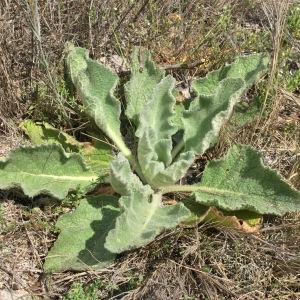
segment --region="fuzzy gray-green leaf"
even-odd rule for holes
[[[184,133],[183,137],[186,150],[191,150],[201,156],[215,142],[221,128],[224,123],[232,114],[234,106],[238,101],[244,86],[244,82],[240,79],[226,79],[221,82],[213,95],[201,96],[199,100],[197,101],[199,106],[197,110],[195,108],[195,103],[193,107],[196,110],[191,110],[184,113],[183,121],[184,129]]]
[[[165,229],[169,229],[174,227],[191,215],[189,211],[183,204],[178,204],[170,206],[163,206],[160,194],[151,194],[138,190],[134,190],[130,196],[123,196],[120,200],[121,214],[117,219],[115,229],[110,231],[106,239],[105,247],[110,251],[115,253],[119,253],[146,245],[155,239],[155,237]]]
[[[183,113],[183,127],[185,131],[183,139],[186,150],[192,150],[201,155],[217,141],[217,137],[222,126],[231,115],[235,104],[238,103],[240,96],[267,70],[269,59],[268,57],[260,54],[255,54],[238,58],[233,64],[224,67],[216,71],[209,73],[206,77],[195,80],[192,84],[192,88],[196,93],[196,99],[192,101],[188,111]]]
[[[69,191],[75,190],[81,188],[85,190],[92,186],[93,181],[96,181],[98,177],[95,173],[87,168],[82,158],[79,154],[69,154],[65,152],[61,146],[53,144],[51,145],[45,145],[34,147],[19,148],[11,152],[10,156],[5,160],[0,161],[0,189],[6,189],[20,187],[27,196],[32,197],[41,193],[47,193],[59,199],[63,199],[67,195]]]
[[[139,138],[138,149],[138,158],[143,172],[150,184],[157,187],[157,183],[163,184],[174,184],[179,175],[187,170],[182,168],[184,164],[176,164],[172,167],[170,165],[172,161],[172,157],[171,153],[172,147],[172,136],[176,133],[177,128],[172,122],[174,115],[174,106],[176,101],[173,95],[175,84],[175,80],[171,76],[167,76],[155,87],[152,98],[145,106],[140,115],[140,122],[136,134]],[[165,170],[170,167],[170,171]]]
[[[157,173],[157,175],[152,179],[152,183],[153,183],[155,187],[159,187],[171,185],[175,183],[181,179],[186,173],[189,168],[192,164],[194,160],[195,157],[194,152],[190,151],[186,151],[188,152],[182,152],[179,156],[175,162],[174,162],[169,166],[163,170]]]
[[[56,226],[61,231],[57,240],[49,252],[46,258],[44,268],[46,272],[59,272],[67,270],[97,270],[113,263],[116,255],[104,248],[105,238],[108,233],[114,226],[116,219],[119,214],[118,203],[118,199],[110,196],[97,196],[82,199],[79,205],[74,212],[62,215],[58,220]]]
[[[123,196],[124,195],[130,195],[131,191],[135,189],[141,190],[145,188],[140,180],[132,171],[129,163],[127,159],[121,154],[119,154],[115,160],[111,162],[110,169],[110,181],[113,188],[116,192]]]
[[[151,99],[153,91],[155,87],[160,81],[164,76],[164,71],[155,66],[151,58],[150,52],[146,50],[142,50],[138,48],[135,48],[132,55],[131,64],[131,77],[129,82],[125,86],[125,92],[127,104],[126,114],[128,118],[138,125],[139,115],[143,108],[146,103]]]
[[[174,227],[180,222],[189,216],[189,210],[179,203],[173,206],[163,206],[161,194],[153,192],[149,185],[143,185],[136,175],[133,174],[126,159],[119,155],[117,159],[112,163],[111,172],[111,182],[114,189],[123,196],[120,199],[121,214],[117,219],[115,229],[111,230],[108,235],[106,240],[105,247],[110,251],[114,253],[118,253],[145,245],[153,240],[160,233],[165,229]]]
[[[216,206],[226,210],[234,211],[237,210],[246,210],[256,212],[260,214],[269,214],[282,215],[286,213],[300,210],[300,193],[289,185],[277,172],[264,166],[262,162],[261,155],[253,149],[247,146],[236,145],[231,148],[228,153],[223,159],[209,162],[205,170],[201,183],[197,185],[200,188],[194,193],[197,201],[208,206]]]
[[[139,161],[141,165],[142,170],[145,177],[151,186],[157,188],[163,186],[176,184],[175,183],[183,177],[190,166],[193,162],[195,156],[193,151],[182,152],[176,160],[171,164],[166,166],[159,155],[158,156],[159,152],[154,148],[157,144],[155,146],[155,139],[153,131],[147,130],[139,141],[138,154]],[[172,144],[171,140],[166,139],[160,141],[166,143],[165,149],[169,148],[171,153]]]
[[[164,139],[170,138],[178,129],[171,123],[173,118],[174,112],[174,108],[176,100],[173,94],[173,91],[175,87],[175,79],[169,75],[162,79],[160,83],[156,85],[151,96],[151,98],[148,103],[146,103],[140,115],[140,119],[139,126],[136,132],[136,136],[140,138],[147,129],[150,128],[154,131],[157,141]]]
[[[139,140],[138,147],[138,159],[141,166],[142,171],[149,184],[152,184],[152,180],[157,174],[165,169],[165,165],[164,162],[159,160],[158,154],[155,148],[156,137],[154,131],[150,128],[148,128],[143,135]],[[163,152],[167,154],[166,150],[169,146],[169,157],[171,158],[170,152],[172,148],[171,140],[163,140],[164,143]],[[162,141],[159,142],[162,143]]]
[[[100,129],[123,151],[125,147],[120,130],[120,121],[119,119],[121,111],[120,103],[114,95],[114,92],[119,80],[116,74],[99,63],[89,58],[87,50],[79,47],[69,46],[66,62],[71,79],[84,104],[87,114],[92,118]],[[124,154],[129,156],[129,153]]]
[[[254,54],[250,55],[238,57],[232,64],[227,65],[209,73],[203,78],[196,79],[192,83],[192,88],[196,93],[198,95],[210,95],[214,94],[219,85],[222,80],[230,78],[233,79],[242,79],[245,83],[245,89],[252,85],[268,68],[269,61],[269,57],[264,54]],[[191,109],[193,106],[193,101],[191,104]]]

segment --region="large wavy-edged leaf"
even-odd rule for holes
[[[183,119],[184,133],[183,138],[186,150],[191,150],[200,155],[201,155],[216,142],[216,139],[223,124],[232,114],[234,106],[238,101],[244,86],[244,82],[240,79],[226,79],[221,82],[213,95],[203,96],[199,99],[198,104],[199,105],[198,110],[188,111],[183,114]],[[195,104],[193,106],[195,110]]]
[[[31,120],[25,120],[19,125],[25,133],[30,139],[32,143],[36,145],[49,144],[58,144],[62,146],[66,152],[73,152],[80,153],[83,157],[88,165],[93,170],[100,176],[107,175],[109,170],[109,164],[112,158],[112,150],[111,146],[106,143],[97,140],[92,142],[78,142],[75,138],[64,132],[56,128],[45,122],[35,122]]]
[[[203,78],[196,79],[192,83],[192,88],[198,96],[206,95],[210,95],[214,94],[219,85],[222,80],[230,78],[235,79],[242,79],[245,83],[245,89],[253,84],[268,68],[269,60],[269,56],[262,54],[254,54],[250,55],[238,57],[232,64],[227,65],[209,73]],[[193,109],[194,102],[191,102],[190,108]],[[195,106],[198,108],[198,105]]]
[[[130,165],[127,159],[120,153],[119,153],[116,159],[111,163],[110,168],[110,182],[114,190],[121,195],[130,195],[133,189],[142,190],[146,188],[135,174],[132,173]],[[148,185],[147,189],[150,189],[150,194],[152,191]]]
[[[44,266],[45,272],[59,272],[67,270],[88,270],[92,269],[97,270],[102,268],[112,263],[115,259],[115,255],[106,249],[104,246],[106,236],[110,230],[114,227],[116,219],[119,214],[118,203],[118,199],[110,196],[99,196],[95,197],[90,197],[81,200],[79,205],[74,212],[62,215],[58,220],[56,226],[60,231],[60,235],[47,255]]]
[[[300,193],[294,189],[275,171],[268,168],[263,165],[261,155],[253,149],[247,146],[236,145],[231,148],[228,153],[223,159],[210,162],[206,168],[201,183],[197,185],[199,188],[194,194],[198,202],[208,206],[216,206],[228,211],[241,210],[247,210],[263,214],[267,214],[282,215],[286,213],[300,210]]]
[[[143,143],[141,138],[145,135],[151,136],[151,147],[155,153],[151,154],[156,157],[155,159],[161,162],[166,166],[170,164],[172,160],[171,152],[172,148],[172,135],[176,133],[177,129],[171,122],[174,114],[174,107],[176,100],[173,95],[173,91],[175,86],[175,79],[169,76],[163,78],[159,84],[157,84],[153,92],[151,100],[145,105],[140,115],[140,121],[139,126],[136,132],[136,136],[140,138],[138,148],[144,146],[139,144]],[[143,164],[141,162],[142,167],[143,169]]]
[[[140,138],[148,127],[154,131],[157,141],[163,139],[170,138],[177,130],[175,126],[171,123],[173,118],[174,112],[174,107],[176,100],[173,94],[173,91],[175,87],[175,79],[169,75],[163,78],[160,83],[156,85],[152,92],[150,100],[145,104],[141,112],[140,117],[140,121],[139,126],[136,132],[136,136]]]
[[[172,135],[176,132],[176,128],[170,123],[173,115],[173,107],[176,101],[172,93],[175,85],[175,80],[170,76],[166,76],[154,89],[151,98],[140,113],[140,123],[135,135],[139,137],[138,150],[138,159],[143,173],[145,177],[150,184],[155,185],[152,181],[155,176],[162,171],[171,163],[172,159],[171,153],[172,147]]]
[[[150,194],[141,190],[134,190],[130,196],[124,196],[120,198],[121,214],[117,219],[115,229],[110,231],[106,239],[105,247],[111,252],[118,253],[143,246],[151,242],[159,234],[165,229],[169,229],[174,227],[189,216],[189,210],[182,204],[178,204],[170,206],[163,206],[160,194]]]
[[[88,115],[95,120],[95,122],[100,129],[124,152],[125,156],[130,155],[130,152],[125,145],[120,130],[120,121],[119,119],[121,111],[120,103],[114,95],[114,92],[119,80],[118,76],[113,72],[105,67],[101,64],[89,58],[87,49],[76,47],[72,45],[68,45],[68,54],[66,59],[66,63],[70,77],[76,89],[82,100]]]
[[[5,189],[17,187],[21,188],[27,196],[32,197],[41,193],[46,193],[62,200],[67,195],[69,191],[81,188],[85,190],[92,186],[93,181],[96,181],[98,177],[95,173],[87,168],[81,156],[75,153],[71,154],[66,153],[60,145],[45,145],[34,147],[19,148],[11,152],[7,159],[0,161],[0,188]]]
[[[126,114],[128,118],[138,125],[139,115],[143,108],[146,103],[151,99],[153,91],[155,87],[160,81],[164,76],[164,71],[155,66],[151,58],[150,52],[146,50],[142,50],[138,47],[134,48],[131,60],[131,77],[129,82],[125,86],[125,92],[127,104]]]
[[[267,70],[269,59],[268,57],[260,54],[256,54],[239,58],[232,64],[210,73],[204,78],[193,81],[192,87],[196,94],[196,99],[192,101],[188,111],[183,113],[183,127],[185,131],[183,139],[186,150],[192,150],[201,155],[210,147],[215,143],[221,127],[224,123],[231,115],[235,104],[239,102],[239,97],[248,89],[261,74]]]
[[[176,162],[170,166],[172,159],[171,151],[172,149],[172,136],[177,132],[177,127],[171,123],[174,116],[174,106],[176,101],[173,95],[175,84],[175,80],[170,76],[166,76],[155,88],[151,100],[146,104],[143,110],[140,114],[140,122],[136,134],[139,138],[138,149],[138,157],[143,173],[148,181],[153,186],[158,187],[162,185],[168,185],[173,184],[183,176],[193,160],[193,152],[186,153]]]

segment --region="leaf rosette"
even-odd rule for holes
[[[118,253],[144,246],[154,240],[156,236],[181,224],[192,225],[204,220],[216,221],[225,226],[231,226],[249,232],[258,230],[251,228],[251,223],[260,224],[262,214],[282,215],[286,213],[300,210],[300,194],[276,172],[264,166],[261,155],[249,146],[234,145],[223,158],[209,162],[204,171],[200,183],[192,185],[181,185],[181,180],[185,175],[195,159],[217,143],[220,130],[231,116],[242,95],[267,71],[269,59],[267,55],[255,54],[239,57],[234,62],[193,81],[191,85],[195,97],[184,104],[176,104],[176,81],[171,75],[167,75],[154,64],[148,51],[135,48],[132,56],[131,77],[125,85],[125,114],[133,128],[131,135],[136,137],[128,147],[121,133],[121,103],[115,94],[119,79],[116,73],[90,58],[87,50],[68,44],[67,49],[66,64],[69,76],[85,108],[85,112],[121,153],[111,160],[111,149],[106,149],[100,144],[87,147],[73,138],[44,123],[38,125],[29,121],[21,126],[36,146],[17,149],[6,159],[0,161],[0,189],[20,187],[30,198],[44,192],[62,200],[70,191],[81,189],[85,192],[91,191],[99,181],[100,175],[109,173],[109,180],[115,194],[111,196],[85,196],[74,211],[59,218],[57,226],[61,233],[46,259],[45,269],[50,272],[63,270],[100,269],[112,263]],[[182,202],[176,198],[178,192],[190,194]],[[177,200],[171,206],[165,199],[170,195]],[[79,233],[75,242],[70,238]],[[240,220],[247,222],[241,227]]]

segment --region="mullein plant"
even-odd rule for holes
[[[42,141],[43,132],[39,132],[35,137],[40,145],[20,148],[12,152],[7,159],[0,161],[0,189],[19,187],[29,198],[43,193],[63,200],[69,192],[79,190],[86,194],[73,212],[61,216],[56,224],[61,233],[45,260],[45,271],[50,272],[68,270],[100,269],[112,263],[117,254],[146,245],[154,240],[157,235],[180,224],[199,219],[213,207],[234,215],[244,211],[258,215],[269,214],[279,215],[300,210],[300,193],[294,189],[276,172],[263,165],[261,154],[247,145],[234,145],[222,159],[211,161],[207,164],[200,182],[192,185],[182,185],[178,183],[185,175],[197,156],[201,156],[216,143],[221,128],[231,115],[240,98],[268,69],[269,57],[263,54],[255,54],[238,57],[234,62],[208,74],[203,78],[193,80],[191,86],[194,96],[186,106],[176,103],[176,81],[153,63],[149,52],[135,47],[132,55],[130,80],[124,85],[126,104],[125,115],[135,130],[134,134],[133,149],[129,148],[120,131],[121,104],[115,94],[119,81],[117,74],[98,62],[89,58],[88,50],[68,44],[66,59],[68,74],[83,105],[86,113],[120,152],[111,159],[114,154],[107,149],[94,147],[87,149],[80,143],[65,134],[60,135],[60,141]],[[108,179],[115,195],[94,195],[90,193],[104,176]],[[169,195],[174,195],[181,191],[188,201],[176,201],[171,206],[163,200]],[[27,122],[27,132],[33,123]]]

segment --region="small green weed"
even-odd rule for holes
[[[56,76],[55,87],[51,87],[47,82],[41,81],[37,82],[35,90],[33,97],[34,100],[32,105],[30,106],[29,110],[32,114],[32,118],[34,119],[41,120],[39,119],[47,120],[49,119],[52,123],[55,119],[55,124],[60,125],[69,123],[71,119],[71,115],[74,110],[78,113],[80,113],[80,107],[73,96],[69,93],[69,88],[63,76],[57,74]],[[57,91],[58,95],[53,97],[53,88]]]
[[[98,290],[102,287],[102,281],[98,280],[94,282],[86,286],[85,286],[81,283],[74,283],[68,292],[64,297],[63,299],[66,300],[96,300],[98,299],[97,294]]]
[[[142,285],[143,281],[144,281],[144,277],[141,275],[136,276],[135,274],[135,276],[133,275],[128,282],[128,290],[132,290],[137,288]]]
[[[287,23],[289,32],[292,36],[292,37],[296,39],[300,39],[300,9],[299,4],[297,5],[295,4],[290,7]]]
[[[237,37],[237,42],[241,45],[241,49],[249,51],[267,51],[270,46],[270,32],[264,30],[250,31],[246,28],[241,28],[237,30],[236,39]]]

